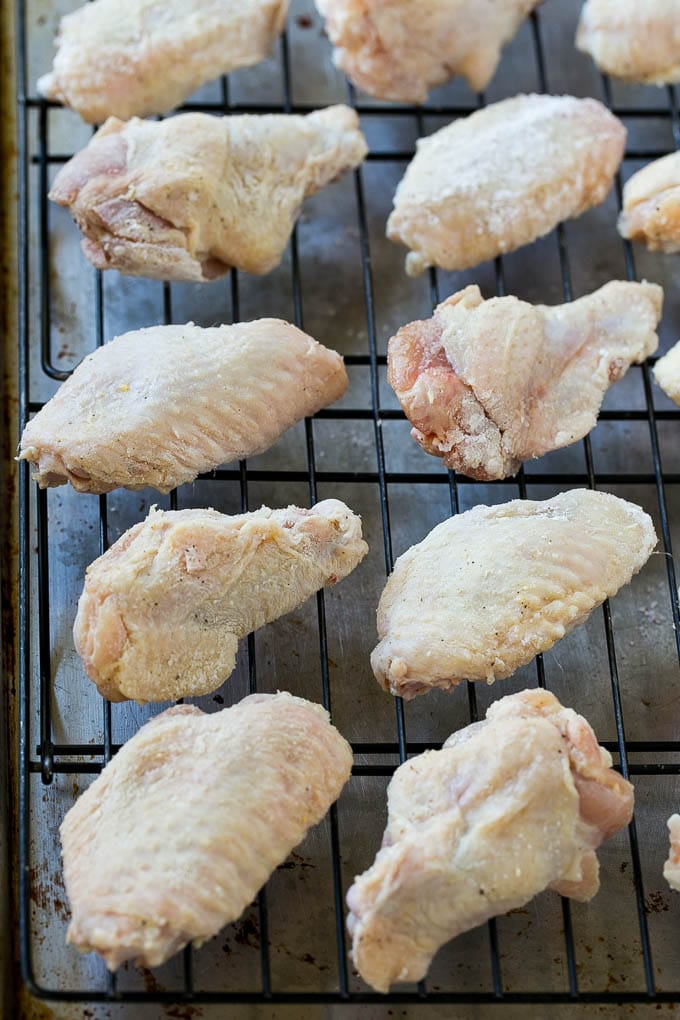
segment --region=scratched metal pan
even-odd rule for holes
[[[660,349],[665,350],[680,336],[680,291],[676,258],[625,249],[616,232],[617,197],[500,262],[458,274],[438,273],[411,281],[403,272],[403,252],[384,239],[392,193],[420,136],[475,108],[480,100],[460,82],[438,89],[422,110],[381,104],[351,92],[331,62],[329,45],[311,0],[293,0],[286,38],[268,61],[200,91],[191,101],[219,113],[259,107],[304,110],[344,101],[356,102],[371,149],[367,163],[305,204],[294,241],[277,269],[263,279],[237,275],[210,285],[171,285],[93,272],[79,251],[79,235],[66,211],[48,205],[45,192],[66,156],[85,144],[92,132],[75,114],[39,102],[34,82],[50,65],[57,20],[76,3],[29,0],[18,7],[20,124],[26,132],[18,166],[25,186],[20,211],[29,249],[22,283],[20,350],[26,357],[17,392],[29,414],[54,393],[62,377],[99,343],[129,329],[166,321],[208,324],[273,315],[290,319],[347,357],[351,387],[336,408],[294,428],[266,454],[180,489],[174,497],[118,491],[102,500],[63,488],[41,494],[22,476],[23,624],[17,647],[23,658],[11,718],[13,763],[23,765],[13,797],[20,808],[20,887],[13,924],[22,960],[20,995],[27,1016],[60,1018],[253,1017],[361,1016],[518,1017],[621,1015],[632,1004],[662,1006],[680,995],[680,901],[662,882],[667,817],[680,802],[680,700],[676,590],[670,543],[680,541],[679,414],[650,380],[649,369],[634,368],[606,397],[603,416],[588,441],[539,459],[516,480],[486,486],[450,476],[416,447],[385,379],[386,340],[399,325],[430,313],[433,302],[474,281],[488,297],[501,288],[533,302],[554,303],[589,292],[613,278],[647,277],[667,291]],[[124,966],[113,982],[97,957],[80,955],[64,944],[68,913],[59,854],[58,823],[110,754],[159,709],[123,703],[107,709],[83,671],[70,634],[87,564],[155,504],[231,511],[338,496],[361,514],[371,554],[350,579],[244,642],[236,672],[217,693],[195,701],[208,712],[233,704],[251,690],[283,690],[331,704],[334,722],[356,748],[356,769],[336,808],[273,875],[262,898],[211,942],[150,972]],[[566,905],[553,893],[458,939],[439,953],[423,986],[403,986],[388,999],[372,994],[353,971],[343,933],[343,899],[352,877],[371,863],[385,824],[385,789],[402,744],[409,753],[440,742],[500,696],[540,682],[585,715],[637,785],[636,827],[613,838],[601,851],[602,892],[589,904]],[[375,642],[374,610],[391,560],[455,510],[589,485],[632,499],[652,514],[662,541],[647,567],[611,603],[542,658],[499,685],[431,694],[399,709],[372,679],[368,656]],[[567,0],[549,0],[508,47],[485,101],[529,90],[605,98],[621,114],[630,134],[622,178],[678,142],[677,97],[671,90],[608,85],[572,44],[579,5]]]

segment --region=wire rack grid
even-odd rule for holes
[[[507,988],[496,921],[488,922],[488,987],[478,990],[434,987],[427,981],[384,998],[351,980],[344,923],[343,841],[337,806],[330,810],[329,845],[336,947],[335,987],[301,992],[280,987],[271,978],[268,889],[258,895],[257,914],[260,936],[260,989],[204,989],[195,978],[195,950],[184,950],[181,989],[124,989],[112,974],[99,987],[73,987],[43,981],[35,974],[31,911],[30,850],[37,826],[30,802],[35,783],[49,786],[57,775],[98,773],[117,750],[110,703],[101,701],[102,741],[60,744],[54,735],[50,617],[50,531],[47,493],[31,485],[27,464],[20,465],[21,526],[19,728],[19,932],[22,975],[27,988],[38,998],[81,1002],[230,1003],[575,1003],[672,1002],[680,997],[680,988],[657,987],[636,821],[628,828],[643,983],[637,988],[582,989],[579,977],[579,954],[569,900],[561,900],[566,982],[562,990]],[[452,515],[461,507],[461,490],[470,482],[450,472],[388,470],[384,433],[385,422],[403,420],[401,410],[384,405],[380,376],[385,364],[376,323],[374,267],[367,215],[365,169],[354,172],[354,198],[365,309],[366,352],[347,355],[347,365],[369,370],[371,401],[364,406],[329,408],[316,418],[367,422],[372,430],[375,464],[372,470],[329,470],[318,467],[313,421],[304,422],[306,470],[257,470],[244,463],[211,474],[212,482],[238,484],[241,510],[249,510],[252,485],[261,482],[303,482],[313,503],[320,485],[352,483],[377,489],[386,574],[391,571],[394,557],[390,499],[392,486],[445,485]],[[63,380],[68,374],[53,357],[51,334],[52,280],[49,263],[48,177],[50,165],[63,163],[71,153],[51,152],[49,129],[53,106],[30,93],[27,86],[25,10],[21,0],[17,4],[21,165],[20,274],[20,396],[22,425],[42,404],[30,397],[30,344],[36,340],[31,301],[32,288],[37,286],[41,312],[39,326],[40,371],[50,380]],[[601,421],[648,423],[652,471],[626,471],[625,484],[654,487],[676,648],[680,657],[679,611],[666,489],[680,482],[680,474],[663,472],[658,423],[679,421],[680,411],[655,409],[648,363],[641,367],[645,408],[603,410]],[[605,741],[624,777],[680,775],[680,765],[666,759],[680,751],[680,740],[626,740],[612,610],[607,602],[602,611],[615,739]],[[388,777],[405,758],[442,742],[408,739],[408,709],[396,698],[393,739],[354,742],[354,777]],[[283,103],[269,106],[230,102],[229,80],[223,79],[221,103],[189,103],[185,108],[228,114],[251,112],[308,112],[313,106],[292,101],[290,44],[285,33],[281,40]],[[450,119],[470,113],[471,106],[442,105],[416,111],[411,107],[364,102],[348,87],[348,100],[367,125],[377,117],[415,118],[419,134],[427,133],[426,118]],[[616,106],[608,79],[601,80],[605,102],[622,118],[664,118],[670,122],[674,144],[680,148],[680,120],[674,87],[659,94],[663,101],[646,108]],[[618,472],[596,472],[590,437],[583,441],[586,472],[543,471],[540,485],[611,487],[623,481]],[[326,620],[326,598],[321,591],[316,598],[320,691],[325,708],[333,708]],[[294,322],[304,329],[304,297],[296,230],[290,243],[291,289]],[[38,172],[38,279],[31,278],[29,204],[30,174]],[[570,301],[573,293],[568,235],[562,225],[555,232],[563,300]],[[531,17],[531,43],[541,92],[550,88],[542,37],[541,12]],[[96,273],[94,337],[98,347],[105,341],[105,295],[101,273]],[[413,148],[371,150],[367,163],[405,163],[413,156]],[[109,543],[109,497],[99,497],[98,532],[100,553]],[[247,641],[247,685],[250,692],[258,688],[256,643],[252,634]],[[233,270],[229,281],[233,321],[240,319],[240,275]],[[507,486],[517,486],[522,498],[536,479],[521,472],[516,479],[497,484],[504,500]],[[496,294],[506,293],[505,259],[498,258],[494,268]],[[173,322],[173,290],[163,284],[163,321]],[[640,146],[627,151],[626,160],[650,159],[664,152]],[[476,686],[466,685],[469,720],[480,715]],[[440,301],[441,277],[431,269],[429,283],[432,307]],[[630,244],[623,242],[627,278],[637,279]],[[535,664],[535,682],[542,687],[547,682],[542,657]],[[37,144],[32,146],[30,113],[37,115]],[[32,720],[37,720],[38,743],[32,743]],[[172,493],[169,506],[177,508],[177,493]]]

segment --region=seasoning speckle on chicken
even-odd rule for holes
[[[576,39],[576,48],[591,55],[600,70],[624,80],[659,85],[680,81],[680,0],[586,0],[582,9]]]
[[[221,685],[234,670],[238,639],[301,605],[309,596],[347,576],[365,556],[368,547],[361,537],[361,520],[339,500],[328,499],[307,510],[294,507],[227,516],[213,510],[193,509],[166,512],[153,509],[147,518],[129,530],[88,568],[74,626],[75,645],[89,676],[108,700],[162,701],[209,693]]]
[[[429,751],[408,760],[397,769],[388,788],[388,821],[382,845],[373,865],[353,882],[347,896],[353,960],[366,983],[385,993],[394,982],[422,980],[436,951],[448,940],[498,915],[522,906],[546,888],[583,902],[592,898],[599,889],[597,847],[632,819],[634,788],[611,768],[611,755],[599,745],[587,721],[546,691],[530,690],[503,698],[489,708],[486,719],[451,735],[441,750]]]
[[[291,425],[339,398],[349,385],[342,358],[292,325],[274,318],[204,329],[191,324],[149,327],[120,336],[88,356],[24,429],[19,455],[36,466],[34,477],[42,488],[69,482],[80,492],[104,493],[121,485],[134,490],[150,486],[164,493],[222,464],[263,452]]]
[[[490,105],[418,141],[417,151],[397,189],[387,228],[387,237],[412,249],[406,259],[406,271],[415,276],[431,266],[460,271],[529,243],[553,229],[560,221],[577,216],[605,199],[623,155],[626,133],[622,123],[597,100],[535,94],[521,95]]]
[[[198,88],[219,76],[261,61],[268,53],[285,20],[289,0],[157,0],[95,0],[61,18],[53,71],[38,80],[38,91],[48,99],[60,101],[76,110],[87,122],[102,123],[108,116],[127,117],[167,113]]]
[[[581,439],[595,426],[602,399],[610,385],[620,379],[632,363],[639,363],[656,350],[659,340],[654,330],[661,316],[663,291],[657,284],[612,281],[594,293],[561,306],[533,306],[510,295],[484,301],[477,286],[470,285],[438,306],[431,319],[407,324],[389,341],[387,377],[413,427],[412,436],[429,453],[442,458],[446,466],[480,480],[504,478],[517,472],[522,462]]]
[[[199,113],[183,114],[160,121],[109,119],[84,149],[73,157],[58,173],[48,197],[69,209],[84,235],[83,252],[98,269],[116,269],[125,274],[163,280],[204,282],[217,279],[233,267],[254,274],[266,274],[280,262],[304,199],[361,162],[368,151],[354,110],[340,105],[306,115],[252,115],[217,117]]]
[[[647,561],[657,541],[651,518],[638,506],[606,493],[589,490],[572,490],[545,501],[516,500],[496,506],[479,505],[438,525],[425,539],[400,556],[381,596],[377,616],[379,642],[370,659],[376,678],[386,691],[409,699],[435,688],[449,690],[465,679],[490,682],[508,677],[586,619],[593,609],[628,583]]]
[[[618,222],[619,233],[626,239],[646,243],[648,250],[671,253],[680,252],[680,152],[675,152],[650,163],[631,177],[623,189],[623,209]]]
[[[193,705],[170,708],[143,726],[123,747],[68,812],[61,826],[65,883],[73,914],[66,940],[83,952],[97,951],[112,971],[129,959],[139,966],[156,967],[191,942],[200,945],[229,922],[237,919],[274,870],[335,802],[351,772],[352,751],[321,707],[286,693],[254,695],[223,711],[206,715]]]

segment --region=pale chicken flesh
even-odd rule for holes
[[[193,112],[159,121],[109,119],[85,148],[62,167],[49,192],[51,200],[68,208],[85,236],[82,251],[98,269],[116,269],[125,274],[164,280],[204,282],[217,279],[232,267],[255,274],[267,273],[279,263],[304,199],[361,162],[368,151],[354,111],[343,105],[306,115],[251,115],[219,117]]]
[[[609,386],[620,379],[632,363],[640,363],[657,349],[658,339],[655,329],[661,315],[663,290],[655,284],[612,281],[589,296],[560,306],[533,306],[512,296],[484,300],[477,285],[469,286],[439,305],[431,319],[408,324],[389,341],[387,377],[413,427],[412,436],[429,453],[442,458],[446,466],[480,480],[500,479],[516,473],[522,462],[577,441],[594,428],[602,400]]]
[[[361,521],[341,501],[329,499],[308,510],[292,507],[227,516],[212,510],[195,509],[163,512],[153,508],[146,520],[134,526],[88,568],[74,626],[74,641],[89,676],[108,700],[161,701],[209,693],[221,685],[234,670],[238,639],[296,608],[317,591],[346,577],[368,552],[361,535]]]
[[[653,371],[655,381],[673,402],[680,406],[680,341],[665,355],[658,360]]]
[[[502,48],[515,34],[519,26],[540,0],[441,0],[315,0],[317,8],[325,18],[328,35],[334,46],[334,61],[364,91],[378,98],[413,103],[423,102],[431,88],[445,82],[454,75],[462,75],[476,92],[485,89],[495,72]]]
[[[222,464],[264,452],[291,425],[339,398],[349,385],[342,358],[293,326],[278,319],[262,319],[254,322],[208,328],[189,325],[156,326],[124,334],[89,355],[24,429],[18,456],[36,466],[34,477],[42,488],[69,482],[80,492],[104,493],[121,486],[136,490],[149,486],[165,493]]]
[[[190,942],[200,945],[240,915],[271,874],[338,797],[351,772],[352,751],[321,707],[286,693],[250,696],[231,708],[207,715],[194,706],[172,707],[146,724],[118,753],[65,816],[61,829],[65,884],[72,912],[66,940],[84,952],[96,951],[113,971],[128,959],[145,968],[158,966]]]
[[[545,501],[516,500],[497,506],[479,505],[438,525],[425,539],[400,556],[382,594],[376,615],[379,643],[370,656],[374,674],[386,691],[409,699],[435,688],[449,690],[465,679],[491,682],[508,677],[585,620],[593,609],[628,583],[647,561],[657,541],[651,519],[640,507],[609,494],[588,490],[572,490]]]
[[[669,832],[669,837],[670,845],[668,858],[664,864],[663,873],[664,877],[672,889],[676,891],[680,891],[680,814],[673,814],[668,820],[667,825]]]
[[[128,117],[167,113],[202,85],[233,70],[260,62],[268,53],[283,27],[289,0],[194,0],[189,4],[184,0],[95,0],[61,18],[53,70],[38,80],[39,94],[72,107],[88,122],[101,123],[109,116]]]
[[[417,275],[432,265],[449,270],[463,270],[529,243],[553,229],[560,221],[577,216],[605,199],[623,155],[626,132],[621,122],[596,100],[535,94],[521,95],[490,105],[418,141],[417,151],[397,189],[387,228],[387,237],[411,249],[405,262],[408,275]]]
[[[670,253],[680,252],[680,152],[675,152],[650,163],[631,177],[623,189],[623,209],[618,221],[618,230],[624,238],[645,243],[649,250]]]
[[[611,768],[611,755],[599,745],[587,721],[546,691],[529,690],[502,699],[489,708],[486,719],[452,735],[441,750],[426,752],[405,762],[395,773],[388,788],[388,821],[382,845],[373,865],[355,881],[347,896],[353,961],[366,983],[385,993],[394,982],[422,980],[436,951],[447,941],[497,915],[522,906],[546,888],[583,902],[593,898],[599,887],[597,847],[632,819],[634,788]]]
[[[576,47],[580,50],[591,55],[598,67],[604,72],[628,81],[660,85],[680,81],[680,0],[587,0],[582,9],[576,39]]]

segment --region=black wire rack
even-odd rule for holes
[[[680,990],[657,989],[648,927],[638,835],[634,820],[627,831],[635,883],[635,897],[644,982],[638,990],[581,990],[569,900],[561,900],[567,983],[562,991],[506,990],[495,921],[488,923],[491,986],[480,992],[433,989],[424,981],[414,990],[393,992],[389,997],[353,988],[349,977],[339,822],[335,805],[330,812],[330,847],[337,948],[337,979],[335,991],[291,992],[273,985],[269,950],[267,889],[260,894],[257,907],[261,940],[261,990],[254,992],[204,990],[194,980],[194,949],[184,950],[182,991],[122,991],[113,975],[105,989],[41,986],[34,973],[30,913],[31,784],[50,784],[56,774],[99,772],[117,750],[112,734],[111,704],[101,700],[103,743],[57,744],[51,714],[50,611],[47,494],[33,487],[27,463],[20,464],[20,510],[19,843],[19,935],[22,978],[28,990],[39,999],[97,1003],[403,1003],[669,1003],[680,999]],[[437,484],[447,486],[451,514],[458,513],[460,488],[469,482],[456,474],[388,471],[382,424],[403,417],[401,411],[381,406],[380,371],[386,360],[379,352],[364,177],[361,167],[354,173],[354,193],[365,304],[366,352],[347,356],[347,364],[369,368],[371,406],[326,409],[317,417],[362,420],[372,425],[376,469],[362,472],[318,469],[312,423],[305,421],[306,471],[255,471],[244,462],[209,477],[239,483],[241,510],[249,508],[249,484],[263,481],[306,482],[310,502],[316,501],[319,484],[357,483],[378,488],[386,574],[393,568],[390,489],[395,484]],[[31,285],[39,287],[41,371],[47,379],[62,380],[68,375],[52,358],[50,337],[51,295],[48,255],[48,167],[66,161],[72,154],[51,152],[48,136],[52,105],[27,92],[25,9],[17,0],[19,91],[20,226],[20,391],[21,426],[42,405],[30,400],[29,360]],[[646,408],[602,411],[601,420],[647,422],[652,454],[652,471],[626,472],[624,482],[655,487],[676,646],[680,657],[680,623],[666,487],[680,483],[680,473],[663,473],[658,421],[680,421],[680,411],[654,409],[649,363],[641,367]],[[626,741],[612,613],[607,602],[602,609],[616,739],[606,743],[624,777],[680,775],[680,766],[662,758],[680,750],[680,741]],[[354,765],[354,776],[388,776],[396,765],[371,764],[392,755],[400,761],[435,744],[408,740],[405,706],[396,698],[394,740],[354,743],[354,754],[369,762]],[[222,103],[187,104],[183,109],[218,113],[308,112],[314,106],[292,102],[290,45],[285,34],[280,42],[284,100],[281,105],[231,104],[228,79],[222,81]],[[450,119],[470,113],[474,107],[451,105],[429,106],[424,109],[359,101],[350,85],[347,99],[366,122],[387,116],[416,118],[419,134],[425,134],[424,116]],[[608,79],[602,79],[605,101],[619,117],[669,119],[676,148],[680,148],[680,119],[674,87],[659,92],[659,103],[647,108],[615,106]],[[623,481],[619,473],[596,473],[590,438],[583,440],[586,472],[542,473],[539,481],[545,485],[604,487]],[[39,280],[31,281],[29,255],[29,174],[36,169],[39,176]],[[317,595],[319,667],[323,705],[332,708],[324,593]],[[295,324],[304,328],[303,293],[296,232],[291,240],[292,296]],[[531,17],[531,37],[541,91],[549,92],[540,13]],[[570,259],[564,227],[555,230],[564,301],[572,299]],[[101,273],[97,273],[94,331],[98,347],[104,342],[104,296]],[[99,497],[99,546],[102,553],[108,546],[108,500]],[[408,162],[413,150],[371,151],[367,161]],[[257,682],[255,641],[248,638],[248,688],[254,692]],[[232,270],[230,284],[233,319],[239,319],[239,275]],[[652,159],[664,154],[660,149],[628,149],[626,159]],[[467,684],[469,720],[478,719],[477,688]],[[29,113],[37,111],[38,149],[33,154],[29,138]],[[506,292],[503,258],[494,262],[497,294]],[[429,271],[432,306],[440,301],[440,282],[436,270]],[[627,278],[637,279],[630,244],[623,242]],[[172,290],[164,284],[164,322],[172,321]],[[528,482],[522,471],[517,478],[496,484],[517,486],[524,498]],[[31,746],[31,718],[38,716],[39,744]],[[542,657],[536,659],[536,682],[546,685]],[[37,605],[32,594],[31,570],[37,570]],[[630,762],[629,755],[647,757],[643,763]],[[177,494],[172,493],[169,505],[177,507]],[[39,676],[36,698],[31,680]],[[620,203],[622,186],[618,177],[616,187]]]

